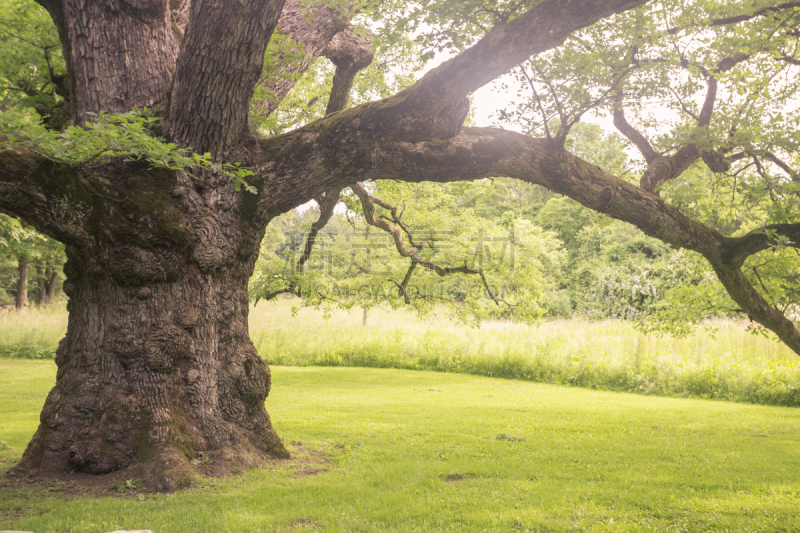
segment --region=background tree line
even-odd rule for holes
[[[63,267],[65,260],[63,245],[15,219],[0,213],[0,306],[20,309],[33,303],[40,305],[50,305],[64,293],[60,289],[63,282]]]

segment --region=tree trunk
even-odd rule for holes
[[[272,426],[264,405],[270,386],[270,373],[248,336],[249,299],[247,285],[255,264],[263,231],[246,223],[253,216],[242,213],[245,202],[252,199],[236,192],[227,179],[208,175],[197,181],[180,173],[153,170],[143,163],[123,163],[105,168],[105,176],[124,176],[126,181],[101,189],[101,198],[115,197],[114,206],[88,195],[77,208],[85,216],[78,223],[103,227],[102,237],[83,240],[76,238],[66,246],[64,293],[68,296],[68,331],[56,351],[57,379],[40,416],[41,423],[15,471],[104,473],[126,468],[125,478],[144,478],[151,489],[170,491],[189,484],[194,476],[191,460],[201,457],[210,460],[210,474],[225,475],[257,465],[267,456],[289,456]]]
[[[45,305],[52,305],[54,296],[57,286],[58,278],[58,274],[56,270],[49,265],[45,272],[46,280],[45,289],[46,293]]]
[[[37,261],[36,266],[36,271],[38,288],[39,292],[38,297],[38,305],[43,306],[47,304],[47,281],[45,277],[45,271],[42,266],[41,261]]]
[[[19,465],[30,472],[71,471],[105,473],[128,467],[128,476],[145,478],[151,488],[170,491],[190,484],[194,476],[190,461],[201,456],[210,460],[215,474],[224,475],[256,465],[268,455],[288,456],[272,426],[264,405],[270,386],[270,371],[249,340],[247,276],[225,272],[205,275],[191,264],[175,281],[134,286],[115,281],[113,275],[88,274],[84,261],[73,247],[68,248],[65,289],[69,297],[69,328],[56,353],[57,379],[41,414],[41,423]]]
[[[29,261],[24,258],[18,258],[18,275],[16,295],[16,309],[20,310],[27,305],[28,295],[27,291],[29,267]]]
[[[363,308],[362,326],[367,326],[368,316],[368,308],[366,307]]]
[[[178,38],[173,30],[172,18],[167,2],[132,2],[124,0],[38,0],[49,12],[58,29],[68,70],[67,76],[73,119],[79,122],[86,120],[91,112],[126,112],[136,108],[155,105],[163,100],[170,89],[179,46]]]

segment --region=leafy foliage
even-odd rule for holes
[[[305,304],[329,311],[335,307],[369,307],[384,305],[396,308],[407,303],[423,315],[444,303],[460,320],[478,320],[489,317],[505,317],[529,321],[546,313],[544,294],[563,264],[565,255],[554,235],[521,218],[506,217],[499,221],[475,216],[474,211],[460,205],[464,185],[428,184],[413,186],[391,182],[370,183],[373,194],[405,211],[406,205],[415,207],[403,220],[417,243],[422,244],[421,256],[448,271],[444,276],[417,264],[409,273],[413,260],[399,256],[391,237],[364,222],[360,206],[353,195],[345,195],[346,210],[336,216],[317,239],[317,249],[302,270],[298,269],[298,258],[302,254],[310,221],[316,218],[316,210],[310,210],[302,216],[288,215],[267,234],[261,260],[252,284],[254,297],[260,298],[288,288],[298,288]],[[478,182],[474,187],[481,188],[487,184]],[[411,281],[402,286],[407,275]],[[472,272],[459,272],[464,267]]]
[[[66,67],[61,50],[61,44],[55,27],[49,15],[42,6],[22,0],[7,0],[0,8],[0,48],[3,52],[0,56],[0,98],[4,106],[10,108],[32,108],[47,126],[58,130],[69,121],[69,111],[65,101],[66,92],[65,81]]]
[[[221,163],[214,162],[209,153],[197,154],[188,149],[182,149],[156,136],[155,132],[160,118],[154,117],[147,108],[113,116],[102,112],[81,127],[70,126],[62,132],[58,132],[31,121],[23,115],[16,113],[3,113],[0,118],[0,150],[15,150],[19,147],[23,147],[48,159],[82,169],[87,169],[104,165],[116,160],[131,161],[135,160],[146,161],[155,167],[186,171],[189,175],[195,168],[223,174],[234,182],[237,191],[242,187],[253,194],[257,191],[243,179],[253,174],[250,170],[237,164]]]

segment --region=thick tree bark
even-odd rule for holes
[[[248,338],[248,284],[264,228],[251,222],[252,199],[236,192],[226,178],[206,174],[196,181],[179,172],[153,171],[138,163],[120,163],[86,172],[55,164],[24,150],[0,153],[0,210],[20,218],[67,245],[65,293],[69,296],[69,326],[57,353],[58,377],[42,412],[41,423],[16,472],[86,471],[99,473],[130,467],[132,477],[144,477],[150,487],[170,491],[192,481],[191,459],[204,454],[218,475],[249,468],[267,456],[289,456],[271,425],[263,403],[269,391],[269,371]],[[247,107],[269,37],[283,1],[239,4],[193,1],[180,62],[176,60],[181,28],[172,28],[166,2],[144,4],[87,2],[82,18],[77,0],[44,0],[59,29],[69,67],[74,119],[83,121],[89,111],[124,111],[165,101],[177,66],[170,120],[179,141],[220,154],[240,141],[245,131]],[[235,148],[230,157],[247,164],[247,149]],[[58,278],[53,274],[48,286],[51,299]],[[174,5],[185,13],[186,1]]]
[[[191,6],[189,23],[175,67],[169,118],[171,134],[181,146],[193,148],[197,152],[209,152],[217,159],[230,148],[240,142],[247,129],[248,112],[255,85],[262,71],[265,50],[279,19],[285,0],[254,0],[247,2],[228,2],[221,0],[194,0]]]
[[[58,29],[68,70],[68,85],[73,118],[79,121],[87,120],[87,113],[103,111],[114,113],[153,105],[164,100],[171,86],[179,44],[173,32],[171,15],[167,0],[128,1],[124,0],[38,0],[50,13]]]
[[[68,332],[57,351],[58,378],[42,412],[40,425],[18,466],[29,472],[76,471],[102,473],[129,467],[128,476],[145,478],[151,488],[170,491],[189,484],[194,476],[190,461],[201,456],[210,460],[213,472],[222,475],[254,466],[268,456],[288,456],[272,426],[264,405],[270,386],[270,371],[248,337],[248,282],[257,256],[260,231],[246,223],[242,197],[227,180],[206,176],[209,190],[205,195],[196,191],[194,181],[179,173],[149,170],[145,164],[123,163],[104,169],[103,180],[87,175],[83,180],[101,197],[115,201],[85,205],[83,224],[104,226],[101,234],[87,241],[75,239],[68,243],[64,290],[70,299]]]
[[[16,297],[15,304],[17,311],[23,308],[27,305],[28,297],[28,289],[27,291],[29,268],[29,262],[27,258],[21,257],[18,260],[18,276],[16,290]]]
[[[133,465],[132,476],[145,478],[153,489],[172,490],[188,485],[194,477],[189,459],[206,457],[221,475],[256,465],[268,455],[286,455],[263,406],[270,387],[270,372],[248,338],[248,312],[247,277],[239,273],[204,274],[191,266],[170,282],[126,285],[108,271],[104,277],[85,272],[85,256],[70,248],[67,268],[70,318],[68,332],[57,351],[58,378],[42,412],[40,425],[19,465],[30,470],[105,473]],[[160,269],[154,264],[137,266],[137,277],[149,268],[158,277]],[[128,270],[132,265],[120,264],[119,269]]]

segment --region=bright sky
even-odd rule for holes
[[[504,80],[510,87],[514,87],[516,83],[512,76],[505,75],[484,86],[473,94],[472,98],[475,126],[480,127],[492,127],[498,110],[509,108],[516,95],[512,89],[505,90],[501,87]],[[598,117],[588,114],[581,118],[583,122],[595,123],[608,132],[617,131],[610,116],[604,117]],[[438,66],[446,60],[446,56],[439,56],[430,61],[424,70],[420,73],[419,78],[430,70]],[[515,130],[514,124],[502,124],[503,129]]]

